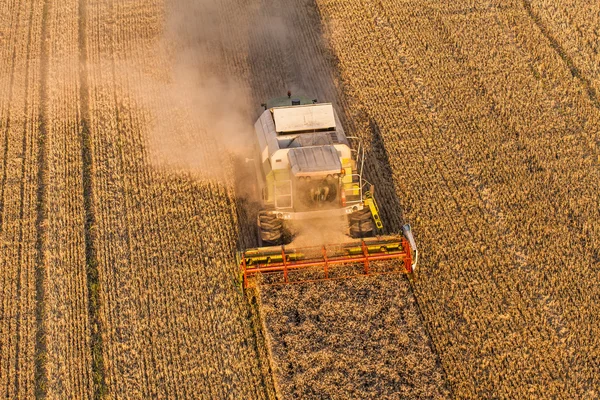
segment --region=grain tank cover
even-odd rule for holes
[[[336,126],[333,108],[329,102],[322,104],[316,104],[287,107],[280,107],[272,109],[275,126],[276,133],[287,133],[313,131],[335,129]]]
[[[340,174],[342,167],[337,151],[333,145],[326,146],[304,147],[292,148],[288,153],[288,157],[293,175],[297,177],[304,176],[321,176],[331,174]]]

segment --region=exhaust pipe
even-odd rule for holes
[[[412,233],[412,232],[410,224],[406,224],[402,226],[402,230],[405,237],[409,242],[411,247],[415,254],[414,260],[411,266],[412,266],[413,272],[415,272],[418,261],[418,251],[414,237]]]

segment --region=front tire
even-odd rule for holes
[[[375,227],[373,219],[369,208],[364,208],[360,210],[353,213],[349,216],[349,226],[350,236],[354,238],[361,238],[370,237],[374,236]]]
[[[283,221],[279,219],[273,214],[262,212],[258,214],[257,222],[259,233],[260,246],[267,245],[278,245],[282,244],[283,234]]]

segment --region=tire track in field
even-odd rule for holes
[[[44,317],[46,313],[45,304],[45,286],[46,264],[45,252],[47,247],[47,230],[46,226],[47,214],[47,178],[48,174],[47,121],[46,109],[49,65],[48,30],[49,0],[45,0],[42,9],[41,44],[40,77],[39,124],[38,137],[38,170],[37,207],[36,228],[37,232],[36,245],[35,287],[36,295],[35,315],[36,321],[35,358],[35,398],[46,398],[47,382],[46,355],[47,344],[44,323]]]
[[[584,86],[589,98],[595,107],[600,108],[600,101],[596,92],[589,78],[587,78],[575,64],[573,60],[552,34],[550,30],[542,20],[540,16],[534,11],[530,0],[522,0],[523,6],[529,16],[549,42],[551,47],[560,57],[564,61],[572,76],[578,79]]]
[[[83,185],[85,221],[84,226],[88,301],[91,336],[90,340],[91,344],[92,362],[91,368],[93,384],[94,398],[102,398],[106,393],[106,385],[101,330],[99,286],[99,277],[96,244],[96,239],[94,231],[96,224],[94,205],[93,178],[93,151],[89,128],[90,115],[89,104],[90,95],[88,81],[86,30],[87,24],[87,0],[79,0],[79,24],[78,28],[79,44],[79,57],[80,65],[79,69],[80,91],[80,119]]]

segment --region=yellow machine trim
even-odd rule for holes
[[[342,183],[346,184],[352,182],[352,166],[351,159],[346,158],[342,158],[341,161],[343,169],[344,176],[342,178]]]
[[[372,196],[371,192],[367,191],[366,193],[365,191],[365,198],[364,202],[365,206],[368,206],[370,210],[377,229],[383,229],[383,224],[380,217],[378,207],[373,196]]]
[[[403,251],[402,240],[394,237],[389,237],[373,242],[365,242],[363,248],[363,244],[352,244],[343,246],[330,256],[353,256],[362,255],[366,252],[371,255],[400,251]],[[284,261],[283,258],[282,248],[278,247],[262,248],[249,249],[236,255],[240,264],[243,257],[249,267],[258,264],[262,264],[266,265],[274,263],[280,263]],[[314,247],[312,253],[305,253],[303,249],[296,249],[285,249],[285,262],[292,262],[320,258],[320,252],[318,256],[314,256]]]
[[[359,196],[360,192],[360,185],[353,181],[353,160],[349,158],[342,158],[342,163],[344,174],[342,180],[343,188],[347,195]]]

